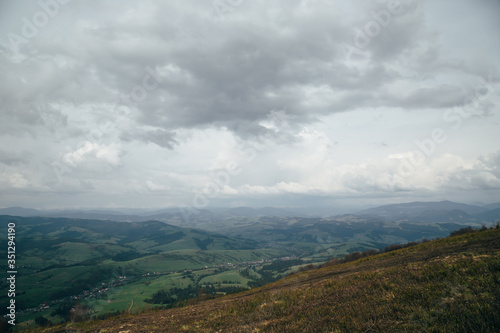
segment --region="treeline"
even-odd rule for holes
[[[312,264],[307,265],[300,268],[299,271],[306,271],[314,269],[332,266],[344,263],[351,262],[363,258],[379,254],[398,250],[418,245],[430,241],[425,238],[420,241],[412,241],[407,243],[401,244],[392,244],[387,246],[382,249],[377,250],[373,249],[361,252],[357,251],[346,255],[340,259],[333,259],[327,262],[317,266]],[[496,225],[489,228],[483,225],[480,229],[469,226],[450,232],[449,237],[489,230],[496,229],[500,229],[500,221]]]
[[[483,225],[480,229],[477,229],[470,226],[462,228],[458,230],[454,231],[450,233],[450,237],[453,236],[463,235],[463,234],[479,232],[479,231],[483,231],[495,229],[500,229],[500,220],[496,225],[489,228]]]
[[[302,264],[304,262],[300,259],[293,259],[291,260],[276,260],[272,262],[272,263],[268,265],[264,265],[261,270],[263,271],[266,270],[268,271],[283,272],[287,270],[291,267],[293,266]]]
[[[267,265],[263,265],[261,269],[257,270],[253,267],[250,268],[248,267],[240,271],[240,275],[250,280],[248,284],[251,288],[255,288],[273,282],[282,278],[284,273],[293,266],[299,265],[304,262],[300,259],[293,259],[291,260],[276,260],[271,263]],[[253,276],[255,275],[250,274],[250,269],[260,275],[260,278]]]
[[[196,297],[198,294],[198,288],[192,286],[191,284],[186,288],[179,288],[175,287],[167,291],[162,289],[153,294],[151,298],[145,300],[146,303],[157,304],[164,304],[166,305],[173,304],[179,301],[188,299]]]
[[[118,253],[112,257],[112,260],[117,261],[127,261],[143,257],[151,254],[147,253],[148,254],[142,254],[136,251],[130,250],[132,251],[122,252]]]
[[[185,301],[195,298],[213,298],[216,294],[221,293],[231,294],[247,290],[246,288],[237,286],[214,286],[216,285],[196,286],[188,285],[188,288],[179,288],[175,287],[167,291],[162,289],[157,292],[150,298],[145,300],[146,303],[167,305],[168,307],[180,306],[184,305]]]
[[[154,294],[151,298],[145,300],[146,303],[158,305],[163,305],[153,308],[153,311],[178,307],[182,307],[187,305],[192,301],[198,301],[215,298],[217,293],[224,293],[228,294],[235,293],[247,290],[247,288],[235,286],[220,286],[208,285],[203,287],[188,285],[188,288],[173,288],[168,291],[164,290],[160,290]],[[120,311],[108,312],[103,314],[91,317],[95,320],[103,320],[128,313],[125,309]],[[143,310],[138,312],[140,313],[151,310]]]
[[[73,300],[64,300],[57,308],[52,311],[50,315],[53,317],[58,316],[64,319],[64,321],[69,321],[70,319],[71,311],[76,304],[77,303]]]
[[[206,237],[208,238],[202,240],[198,238],[194,237],[193,238],[193,239],[198,247],[201,249],[199,250],[207,250],[207,246],[213,243],[213,239],[209,237]]]

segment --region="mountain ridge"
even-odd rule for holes
[[[124,213],[119,210],[79,209],[55,210],[42,210],[19,207],[8,207],[6,208],[0,208],[0,215],[9,215],[25,217],[39,216],[71,218],[80,218],[99,219],[117,221],[138,222],[156,219],[186,218],[181,210],[177,208],[168,208],[157,210],[153,210],[134,214]],[[500,202],[488,204],[483,206],[467,204],[445,200],[443,201],[432,201],[426,202],[418,201],[378,206],[343,215],[372,215],[382,217],[386,217],[390,216],[399,218],[418,217],[416,213],[436,211],[437,212],[455,211],[459,210],[471,216],[500,208]],[[230,208],[206,209],[201,210],[195,209],[189,211],[188,217],[221,218],[230,216],[237,217],[274,216],[291,217],[315,217],[308,214],[304,214],[298,213],[296,209],[291,210],[283,208],[273,207],[247,207],[243,206]]]

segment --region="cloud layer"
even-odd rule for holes
[[[499,156],[499,71],[500,47],[494,42],[500,27],[497,22],[500,6],[497,0],[471,4],[465,1],[374,1],[356,5],[348,1],[309,0],[279,1],[192,1],[94,2],[47,0],[34,4],[1,4],[0,71],[5,79],[0,82],[0,170],[1,198],[5,205],[29,205],[36,207],[194,205],[195,197],[204,197],[209,204],[257,204],[296,205],[319,196],[326,205],[335,198],[392,200],[423,197],[492,201],[491,196],[500,194]],[[229,173],[227,165],[237,165],[239,172]],[[230,180],[213,177],[227,172]],[[460,13],[467,13],[468,21],[460,20]]]

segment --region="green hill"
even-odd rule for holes
[[[271,332],[500,332],[500,229],[494,229],[427,242],[423,244],[354,261],[295,274],[271,284],[245,292],[207,301],[199,301],[181,308],[148,312],[137,315],[127,315],[97,322],[71,323],[63,327],[52,327],[42,332]]]
[[[16,287],[17,328],[32,324],[36,317],[43,316],[55,324],[70,318],[68,311],[77,303],[92,308],[92,316],[97,317],[112,312],[119,312],[130,308],[130,302],[134,302],[133,310],[138,311],[151,306],[144,301],[159,290],[177,287],[187,287],[189,283],[197,284],[207,275],[218,277],[227,271],[239,269],[238,264],[264,259],[268,260],[285,256],[287,252],[277,249],[261,249],[253,240],[237,239],[214,233],[168,225],[158,221],[150,221],[135,223],[59,218],[0,216],[0,225],[5,226],[12,221],[16,224]],[[9,282],[3,278],[0,282],[0,306],[6,309],[10,300],[8,296]],[[235,287],[248,288],[249,278],[236,281],[231,280]],[[0,247],[0,255],[7,258],[7,245]],[[6,259],[0,267],[5,273],[8,269]],[[184,270],[196,270],[191,275],[183,275]],[[0,233],[3,239],[7,239],[5,227]],[[220,290],[228,287],[221,283]]]

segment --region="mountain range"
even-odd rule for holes
[[[467,223],[492,223],[500,219],[500,203],[491,204],[484,206],[480,206],[447,201],[442,201],[438,202],[414,202],[408,203],[387,205],[363,210],[356,213],[357,215],[366,216],[373,216],[392,221],[402,220],[406,220],[428,222],[444,222]]]
[[[237,217],[250,218],[267,217],[326,217],[319,214],[304,214],[295,209],[288,209],[269,207],[256,208],[250,207],[219,208],[209,209],[189,209],[188,214],[175,207],[152,211],[142,211],[133,213],[124,213],[118,210],[41,210],[18,207],[0,208],[0,215],[8,215],[26,217],[40,216],[45,217],[54,217],[134,222],[157,220],[180,226],[198,227],[202,229],[209,223]],[[500,202],[481,206],[448,201],[440,201],[438,202],[415,202],[385,205],[362,210],[349,215],[375,217],[387,221],[398,221],[403,220],[415,222],[446,222],[477,225],[493,223],[500,219]]]

